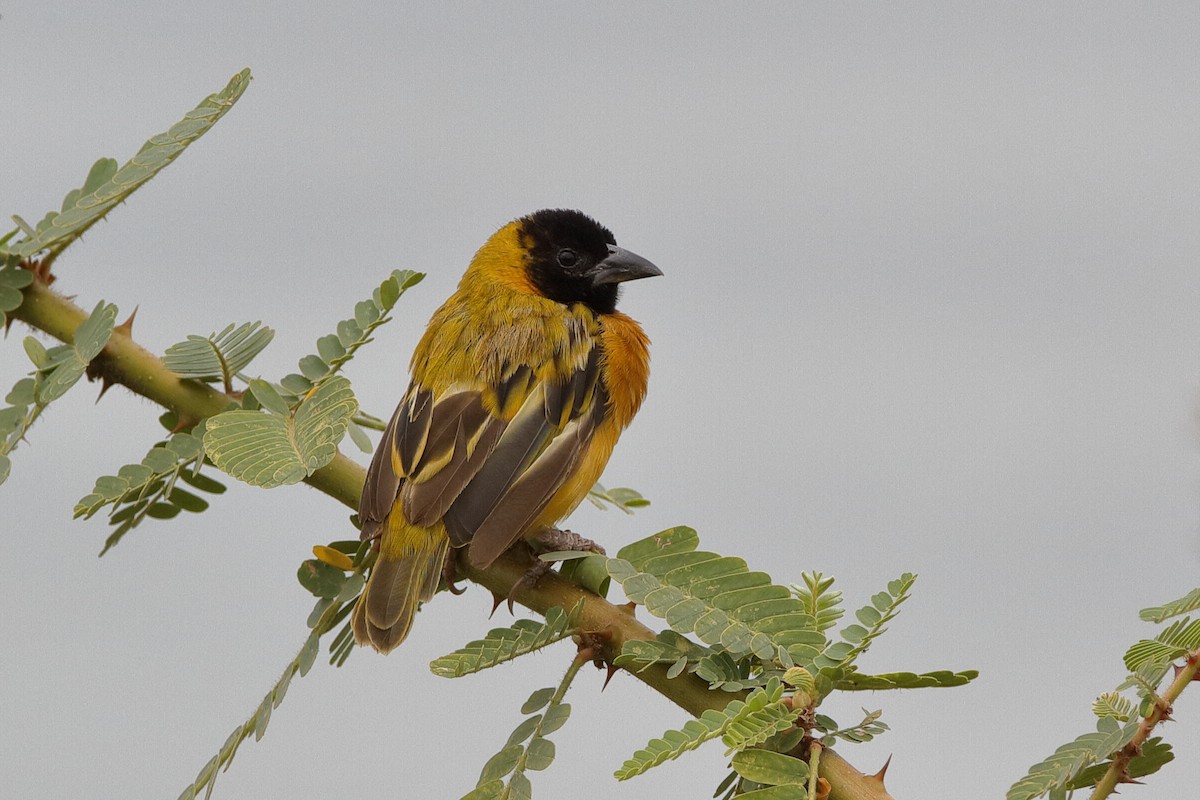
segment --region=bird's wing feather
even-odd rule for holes
[[[360,507],[364,539],[376,534],[398,499],[407,521],[424,528],[442,520],[452,544],[458,548],[472,542],[471,561],[485,567],[520,537],[578,465],[606,408],[599,379],[600,347],[594,347],[583,365],[559,380],[539,380],[530,366],[521,364],[504,371],[506,377],[492,388],[450,390],[436,398],[421,386],[410,387],[384,433],[370,467]]]
[[[600,348],[593,348],[583,366],[561,380],[542,382],[533,389],[487,459],[444,516],[447,529],[456,546],[471,541],[471,561],[479,566],[487,566],[512,545],[534,520],[577,467],[605,410],[605,402],[597,402]]]

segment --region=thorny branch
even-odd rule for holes
[[[638,621],[630,607],[616,605],[551,573],[532,586],[520,584],[528,565],[518,556],[509,552],[484,572],[470,566],[465,559],[460,559],[459,574],[503,597],[511,595],[516,602],[542,615],[551,607],[571,608],[583,599],[582,629],[611,632],[604,658],[611,660],[627,640],[655,638],[655,632]],[[119,326],[89,370],[89,376],[105,385],[120,385],[176,413],[180,420],[193,424],[228,408],[235,398],[204,383],[181,378],[166,368],[160,358],[136,343],[130,326]],[[65,343],[72,343],[75,330],[88,318],[85,310],[55,290],[40,276],[23,291],[23,302],[10,316]],[[744,699],[745,694],[711,691],[705,681],[689,673],[668,680],[665,666],[657,665],[631,674],[695,717],[709,709],[720,711],[733,699]],[[821,776],[830,783],[830,800],[891,800],[880,779],[860,773],[831,749],[821,752]],[[357,508],[366,469],[339,452],[332,462],[304,480],[308,484],[351,508]]]

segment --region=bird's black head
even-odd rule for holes
[[[624,281],[663,274],[651,262],[617,246],[612,232],[580,211],[560,209],[549,209],[536,212],[521,220],[522,243],[530,257],[528,268],[533,285],[547,298],[566,304],[581,302],[600,314],[614,311],[618,296],[618,284]]]

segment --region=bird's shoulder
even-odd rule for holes
[[[561,382],[585,367],[593,351],[601,345],[602,325],[600,316],[581,304],[567,306],[544,298],[515,292],[502,286],[458,291],[434,315],[414,354],[411,368],[413,385],[430,391],[435,399],[469,389],[484,393],[487,412],[510,419],[526,391],[539,384]]]

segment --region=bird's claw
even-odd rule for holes
[[[442,579],[448,591],[455,595],[460,595],[465,593],[466,589],[457,587],[458,579],[456,557],[456,552],[452,547],[447,555],[442,567]]]
[[[515,583],[506,598],[508,609],[511,615],[516,595],[524,589],[533,586],[546,574],[552,570],[553,563],[536,559],[533,563]]]

